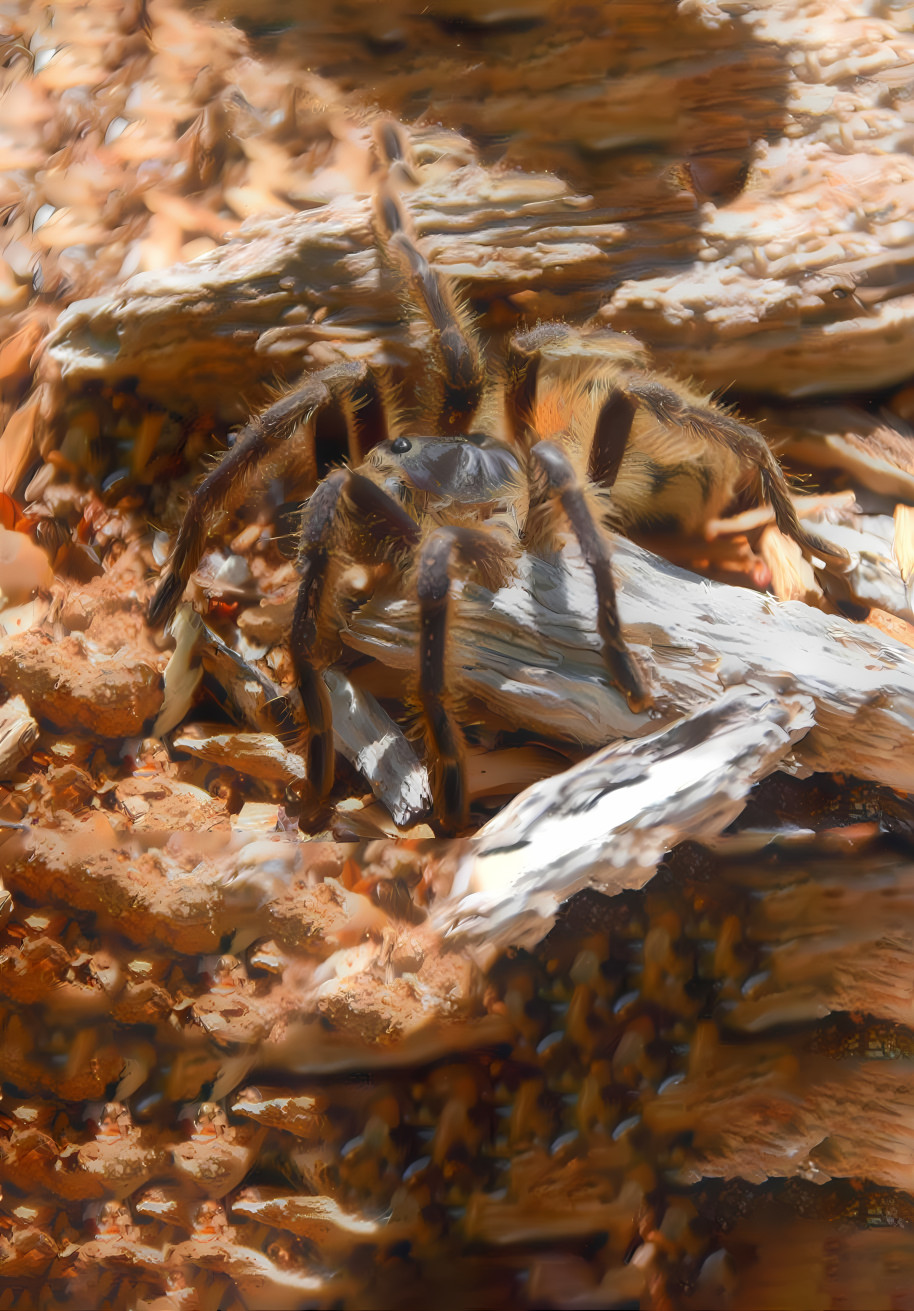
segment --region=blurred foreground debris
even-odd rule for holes
[[[902,1241],[910,1223],[910,1005],[912,862],[892,845],[914,833],[911,803],[871,784],[843,789],[820,775],[803,782],[781,774],[756,787],[742,821],[717,841],[680,844],[644,891],[578,894],[561,911],[552,931],[528,952],[486,953],[485,971],[422,918],[418,888],[435,888],[444,907],[457,853],[440,843],[317,844],[288,836],[110,834],[102,853],[97,824],[12,832],[2,850],[15,908],[4,929],[0,982],[4,995],[4,1276],[22,1291],[42,1283],[45,1306],[88,1297],[119,1306],[121,1279],[147,1299],[169,1298],[177,1280],[256,1306],[314,1304],[397,1305],[447,1281],[462,1306],[500,1286],[509,1302],[526,1302],[513,1270],[541,1281],[566,1262],[580,1290],[692,1305],[753,1305],[755,1271],[784,1224],[802,1219],[810,1258],[839,1219],[849,1260],[870,1259],[880,1288],[892,1287],[893,1259],[879,1255],[885,1222]],[[197,912],[180,924],[174,909],[196,887]],[[124,913],[120,895],[146,889],[146,906]],[[381,895],[392,876],[414,891],[402,901]],[[44,911],[28,904],[39,885]],[[725,1301],[708,1301],[723,1280]]]

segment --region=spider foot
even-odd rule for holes
[[[646,684],[641,670],[628,648],[614,612],[609,620],[606,614],[606,609],[601,608],[599,627],[603,638],[603,655],[605,666],[611,682],[625,696],[631,713],[640,713],[654,704],[654,699]]]
[[[454,837],[466,827],[468,819],[468,803],[463,765],[460,759],[453,757],[440,759],[434,772],[433,793],[435,799],[434,812],[428,819],[437,836]]]
[[[639,695],[632,693],[626,693],[629,710],[634,714],[640,714],[650,710],[655,707],[654,699],[650,693],[644,691]]]

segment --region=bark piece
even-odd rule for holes
[[[317,1244],[321,1252],[341,1254],[361,1243],[395,1243],[409,1237],[413,1226],[390,1223],[384,1219],[372,1220],[343,1209],[332,1197],[318,1196],[264,1194],[260,1189],[245,1190],[232,1204],[233,1214],[288,1230]]]
[[[30,713],[28,705],[22,696],[17,695],[10,698],[0,709],[0,778],[8,779],[21,761],[29,755],[38,738],[38,725]]]
[[[524,556],[514,581],[493,595],[474,585],[463,588],[451,629],[451,666],[460,692],[478,697],[511,724],[596,747],[623,738],[636,737],[718,698],[729,685],[746,684],[813,698],[815,725],[795,750],[796,759],[811,769],[847,771],[906,790],[914,788],[914,763],[906,745],[914,722],[914,672],[907,647],[866,626],[794,602],[780,603],[761,593],[712,583],[671,565],[618,538],[612,555],[625,637],[649,678],[658,717],[631,714],[620,692],[608,686],[595,635],[595,595],[589,574],[570,542],[550,561]],[[396,668],[409,668],[415,659],[415,610],[408,601],[371,602],[352,616],[344,640]]]
[[[290,882],[322,861],[329,870],[339,872],[345,860],[345,851],[334,850],[333,844],[304,844],[285,834],[276,840],[227,833],[116,833],[102,815],[82,824],[70,822],[56,830],[37,826],[9,834],[4,847],[6,881],[14,894],[18,889],[28,896],[38,879],[44,896],[77,909],[91,910],[130,940],[144,945],[152,940],[186,953],[213,952],[239,931],[271,937],[272,902]],[[319,925],[303,923],[299,934],[321,936]]]
[[[7,638],[0,644],[0,680],[10,693],[26,697],[34,714],[65,731],[75,728],[109,738],[137,737],[158,712],[163,694],[161,671],[148,661],[146,650],[133,650],[128,644],[112,655],[78,632],[56,642],[48,633],[34,630]]]
[[[643,885],[652,876],[662,855],[680,841],[707,837],[723,830],[740,811],[751,784],[771,771],[813,725],[810,698],[773,698],[746,688],[731,688],[710,706],[657,733],[630,743],[609,747],[562,774],[528,788],[472,839],[448,900],[435,914],[445,932],[468,933],[484,940],[489,948],[517,945],[533,946],[547,933],[560,904],[583,887],[592,886],[610,892]]]
[[[856,483],[898,501],[911,501],[914,497],[914,431],[908,423],[886,410],[875,414],[851,404],[797,404],[788,408],[761,408],[758,412],[766,437],[780,454],[803,465],[825,470],[839,468],[848,473]]]
[[[189,725],[172,739],[172,747],[201,759],[230,768],[254,778],[286,784],[301,782],[306,774],[301,756],[285,748],[275,735],[207,730],[207,725]]]
[[[822,1181],[828,1178],[865,1175],[883,1187],[911,1189],[911,1061],[855,1060],[840,1062],[800,1051],[792,1062],[783,1044],[753,1043],[750,1053],[716,1044],[713,1028],[697,1037],[693,1050],[694,1071],[666,1086],[645,1110],[645,1123],[653,1130],[668,1136],[687,1131],[690,1135],[689,1164],[680,1178],[691,1183],[700,1177],[740,1177],[759,1184],[771,1176],[784,1177],[800,1174]],[[860,1136],[859,1106],[868,1106],[866,1136]]]

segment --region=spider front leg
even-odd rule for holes
[[[177,538],[168,571],[160,581],[149,608],[149,623],[156,627],[163,625],[172,617],[191,575],[200,563],[212,517],[241,486],[263,458],[290,436],[300,422],[309,420],[319,410],[349,390],[366,376],[365,366],[341,361],[316,372],[254,418],[240,431],[234,445],[193,492]]]
[[[420,617],[418,695],[432,776],[436,825],[441,833],[456,832],[466,824],[468,806],[465,782],[463,735],[450,708],[446,672],[447,637],[452,573],[456,565],[474,569],[489,587],[503,579],[506,546],[498,532],[460,527],[437,528],[420,544],[421,528],[395,499],[364,474],[338,468],[323,481],[307,503],[302,517],[299,565],[301,580],[291,631],[291,651],[309,731],[306,759],[307,776],[317,802],[325,801],[332,789],[334,760],[331,705],[322,672],[332,660],[328,626],[321,623],[323,595],[331,555],[341,549],[351,558],[375,562],[405,550],[416,555],[415,575]]]
[[[291,630],[291,653],[308,727],[308,742],[306,750],[306,775],[317,801],[324,801],[329,796],[334,780],[334,756],[330,699],[322,675],[332,658],[320,621],[328,565],[333,551],[347,546],[352,557],[375,560],[399,549],[416,547],[420,535],[418,525],[396,500],[375,483],[355,470],[335,469],[319,485],[304,508],[301,523],[298,565],[301,576]],[[361,532],[353,531],[357,523]]]
[[[441,801],[441,823],[445,831],[454,831],[466,822],[467,806],[464,771],[464,745],[461,732],[448,712],[445,700],[445,670],[451,563],[457,544],[457,529],[441,528],[433,532],[424,544],[420,553],[417,578],[417,593],[420,610],[420,657],[418,689],[429,753],[437,777],[433,784],[433,792]]]
[[[650,703],[651,698],[644,685],[641,674],[626,645],[619,621],[610,551],[605,533],[588,503],[584,486],[567,455],[554,441],[542,441],[531,447],[529,467],[530,489],[529,513],[551,500],[561,508],[577,540],[583,556],[593,575],[597,597],[597,629],[602,642],[604,658],[612,680],[625,694],[632,710],[637,713]],[[614,477],[623,455],[633,412],[618,393],[612,393],[600,413],[591,460]]]
[[[475,571],[487,587],[494,587],[504,580],[506,544],[497,530],[450,526],[437,528],[425,539],[419,551],[416,584],[420,618],[418,695],[431,770],[438,832],[445,834],[458,832],[467,825],[468,801],[465,774],[465,745],[462,732],[449,704],[446,660],[452,577],[456,564]]]

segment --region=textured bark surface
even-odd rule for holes
[[[2,22],[0,326],[0,817],[0,1307],[231,1311],[303,1306],[752,1308],[898,1306],[914,1271],[911,1115],[914,795],[914,510],[912,34],[908,10],[882,3],[548,3],[542,0],[220,5],[220,11],[66,1],[10,6]],[[342,354],[383,366],[406,385],[424,368],[422,325],[408,321],[371,231],[372,127],[379,110],[406,123],[417,169],[401,190],[425,252],[463,285],[496,361],[507,333],[542,316],[603,322],[643,337],[661,365],[741,392],[779,452],[819,483],[794,500],[806,526],[852,553],[848,571],[810,567],[762,507],[736,505],[699,540],[615,544],[622,624],[656,696],[653,712],[634,715],[606,680],[593,627],[593,586],[570,544],[533,558],[495,595],[467,580],[456,600],[447,670],[467,728],[471,832],[440,843],[427,823],[428,767],[410,734],[417,617],[410,598],[369,600],[347,573],[341,663],[328,676],[338,748],[334,802],[311,837],[299,831],[302,740],[275,711],[292,682],[287,642],[297,575],[287,555],[295,505],[343,452],[333,423],[318,428],[315,460],[271,470],[215,529],[169,643],[146,628],[144,611],[189,489],[227,433],[276,382]]]
[[[908,377],[914,325],[912,216],[914,171],[908,148],[914,123],[909,90],[914,41],[891,6],[818,5],[604,4],[566,12],[564,6],[536,6],[494,19],[431,5],[421,15],[342,6],[289,27],[275,43],[286,59],[301,51],[356,103],[379,104],[408,121],[419,114],[462,130],[463,140],[420,125],[413,133],[417,153],[428,163],[408,203],[432,260],[461,279],[478,307],[501,306],[501,317],[598,317],[651,343],[663,365],[719,386],[792,395],[870,390]],[[306,214],[251,224],[223,251],[210,252],[193,268],[137,278],[126,291],[66,315],[55,337],[54,355],[71,378],[137,376],[152,390],[192,385],[197,400],[209,377],[236,371],[239,385],[302,367],[328,338],[359,355],[409,351],[398,328],[397,301],[371,247],[368,207],[348,197]],[[367,134],[356,126],[338,130],[337,148],[367,146]],[[370,162],[351,171],[370,189]]]

